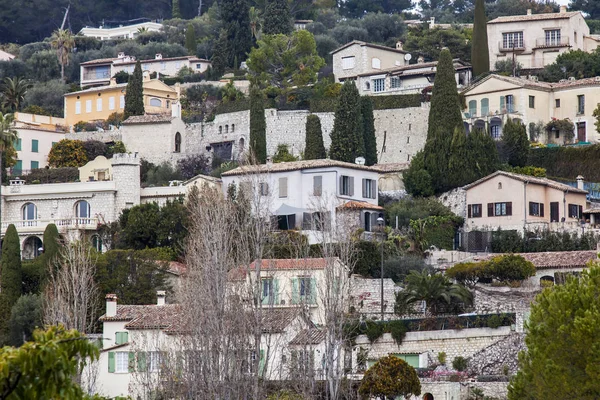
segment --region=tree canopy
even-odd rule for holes
[[[364,157],[365,153],[365,149],[363,133],[363,124],[361,110],[361,99],[357,88],[353,81],[347,79],[343,84],[335,112],[334,125],[331,136],[330,158],[336,160],[354,163],[357,157]]]
[[[406,398],[421,395],[421,385],[415,369],[409,365],[406,361],[392,355],[381,358],[370,368],[365,373],[359,388],[359,394],[365,398],[371,398],[375,397],[384,398],[388,397],[393,398],[400,396]]]
[[[487,32],[487,18],[485,14],[485,4],[484,0],[476,0],[475,5],[475,15],[473,33],[473,37],[471,49],[471,60],[473,68],[473,76],[477,77],[484,73],[489,72],[490,66]]]
[[[126,119],[130,116],[144,115],[145,111],[144,107],[143,90],[143,75],[139,59],[136,64],[132,75],[128,82],[125,96],[124,119]]]

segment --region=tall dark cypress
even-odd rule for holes
[[[365,150],[365,165],[370,166],[377,164],[377,147],[374,122],[373,104],[370,96],[361,96],[361,110],[363,126],[363,134]]]
[[[304,160],[321,159],[326,158],[326,151],[324,146],[321,123],[319,117],[316,115],[312,114],[307,117],[306,126],[306,138],[304,154]]]
[[[181,14],[179,0],[172,0],[172,18],[181,18],[182,16]]]
[[[485,12],[485,4],[484,0],[475,0],[474,23],[472,36],[471,55],[471,60],[473,71],[473,76],[476,77],[484,73],[489,72],[490,66],[487,31],[487,18]]]
[[[430,175],[434,186],[434,190],[439,193],[451,188],[447,173],[453,135],[456,128],[464,130],[458,93],[456,85],[455,72],[450,52],[445,48],[440,54],[433,88],[428,121],[428,132],[424,152],[424,167]]]
[[[473,175],[473,180],[475,180],[488,175],[496,171],[499,167],[500,161],[495,141],[485,130],[475,129],[467,137],[467,152],[469,156],[471,168]]]
[[[140,62],[139,59],[136,63],[133,73],[129,80],[126,90],[125,99],[124,117],[125,119],[131,116],[144,115],[145,111],[144,107],[143,92],[143,76]]]
[[[252,44],[252,37],[249,14],[249,6],[247,0],[222,0],[220,3],[220,14],[223,26],[227,33],[228,51],[227,56],[228,67],[238,68],[240,63],[246,59],[246,55],[250,51]]]
[[[522,167],[526,165],[530,148],[530,144],[527,135],[525,125],[519,122],[514,122],[509,118],[503,127],[502,134],[502,139],[500,143],[502,151],[502,161],[505,162],[514,167]]]
[[[339,98],[334,117],[334,126],[331,135],[330,159],[354,163],[357,157],[364,157],[365,153],[365,149],[363,135],[363,125],[361,111],[361,102],[358,90],[353,81],[346,80],[341,89]]]
[[[196,41],[196,37],[195,30],[193,24],[189,23],[187,27],[185,37],[185,46],[187,50],[189,55],[194,55],[196,52],[197,45]]]
[[[250,149],[252,154],[258,163],[264,164],[267,158],[266,141],[266,122],[264,112],[264,98],[262,92],[258,86],[253,85],[250,90]]]
[[[0,342],[4,342],[8,333],[8,322],[10,318],[11,308],[15,304],[22,293],[22,272],[20,248],[20,243],[16,227],[10,223],[6,231],[2,245],[2,252],[0,270]]]
[[[54,265],[56,259],[59,253],[59,244],[60,236],[57,228],[55,224],[48,224],[44,231],[43,238],[43,254],[39,257],[41,257],[44,270],[42,275],[43,277],[42,281],[45,283],[48,276],[48,268]]]
[[[225,71],[229,65],[228,56],[229,58],[229,45],[227,37],[227,29],[221,29],[219,36],[215,44],[213,54],[211,60],[212,69],[216,75],[220,77]]]
[[[283,34],[288,35],[293,31],[292,18],[287,0],[267,0],[264,17],[263,30],[263,34]]]

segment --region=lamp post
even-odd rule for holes
[[[384,223],[384,219],[381,217],[377,218],[377,222],[379,226],[381,235],[381,320],[383,323],[384,319],[384,270],[383,266],[384,252],[384,233],[383,229]]]

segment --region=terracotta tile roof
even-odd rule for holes
[[[497,171],[489,175],[463,187],[463,189],[469,189],[474,187],[482,183],[499,175],[501,175],[515,179],[524,182],[536,184],[553,188],[559,190],[564,191],[568,191],[572,193],[577,193],[586,194],[589,192],[562,183],[545,178],[540,178],[527,175],[522,175],[508,172],[504,171]]]
[[[85,62],[79,64],[81,65],[85,65],[104,64],[109,64],[118,59],[116,58],[105,58],[101,59],[92,60]]]
[[[589,251],[573,251],[551,252],[523,253],[519,253],[515,254],[518,255],[533,263],[537,269],[566,268],[582,268],[586,266],[589,261],[596,260],[598,259],[598,253],[594,249]],[[482,260],[487,260],[502,254],[490,254],[477,259]]]
[[[297,170],[310,169],[334,167],[339,167],[369,171],[378,172],[375,168],[367,166],[328,159],[321,159],[319,160],[308,160],[255,165],[242,166],[226,172],[221,175],[224,176],[231,176],[248,174],[253,173],[269,173],[293,171]]]
[[[319,344],[325,340],[325,331],[321,329],[315,328],[305,329],[299,332],[289,343],[289,345],[315,345]]]
[[[367,72],[356,75],[349,76],[345,76],[341,79],[349,79],[357,76],[362,77],[385,74],[395,76],[408,76],[412,75],[435,74],[438,61],[430,61],[432,62],[427,62],[394,67],[390,68]],[[453,64],[456,70],[468,69],[471,68],[471,64],[459,59],[453,59]]]
[[[577,15],[578,14],[582,14],[578,11],[573,12],[555,13],[531,14],[532,15],[520,15],[506,16],[498,17],[486,23],[488,24],[492,24],[514,22],[528,22],[542,20],[567,19]]]
[[[362,46],[370,47],[385,50],[402,54],[405,54],[409,52],[403,50],[399,50],[395,48],[384,46],[357,40],[353,40],[332,51],[328,54],[334,54],[346,48],[356,44]]]
[[[70,96],[79,95],[83,93],[98,92],[100,92],[112,89],[119,88],[125,88],[127,87],[127,83],[122,83],[122,84],[98,86],[82,90],[75,92],[66,93],[64,96],[66,97]]]
[[[337,209],[342,210],[360,210],[364,209],[382,211],[385,209],[383,207],[366,202],[360,201],[349,201],[337,207]]]
[[[181,56],[179,57],[174,57],[158,59],[139,60],[141,64],[155,62],[171,61],[184,60],[188,60],[196,62],[197,61],[201,61],[208,62],[208,60],[202,59],[200,59],[194,56]],[[136,64],[137,60],[133,61],[125,62],[115,62],[115,65],[123,65]]]
[[[167,273],[168,272],[178,276],[183,275],[187,272],[187,268],[186,264],[180,262],[174,261],[170,261],[168,265]]]
[[[279,309],[275,308],[261,310],[261,329],[263,333],[282,333],[288,325],[301,314],[301,308],[283,308]]]
[[[129,330],[144,329],[163,329],[173,331],[179,328],[181,313],[181,307],[177,304],[166,304],[161,306],[155,305],[117,305],[117,314],[113,317],[107,317],[104,315],[99,318],[100,322],[123,321],[129,321],[125,326]]]
[[[499,80],[516,85],[521,87],[534,89],[537,90],[549,92],[552,91],[553,84],[546,82],[536,81],[519,77],[511,77],[494,74],[490,74],[484,78],[473,83],[460,92],[464,94],[477,87],[491,79]]]
[[[300,259],[265,259],[261,260],[261,270],[296,270],[319,269],[324,269],[328,264],[328,260],[325,258],[304,258]],[[251,263],[249,267],[252,270],[256,268],[256,261]]]
[[[174,119],[170,113],[164,113],[162,114],[148,114],[140,116],[131,116],[122,122],[122,124],[136,124],[157,123],[167,123],[172,121]]]

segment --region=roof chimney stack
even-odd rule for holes
[[[578,175],[576,178],[577,186],[578,189],[585,190],[584,187],[584,177],[582,175]]]
[[[527,9],[527,14],[528,16],[532,15],[532,9]]]
[[[560,8],[560,13],[563,14],[567,12],[567,6],[565,5],[561,5]]]
[[[157,291],[157,306],[161,306],[165,305],[165,301],[166,293],[164,290],[161,290]]]
[[[106,317],[115,317],[117,313],[117,295],[115,294],[108,294],[105,296],[106,302]]]
[[[403,43],[401,41],[397,41],[396,44],[396,49],[399,50],[403,50]]]

